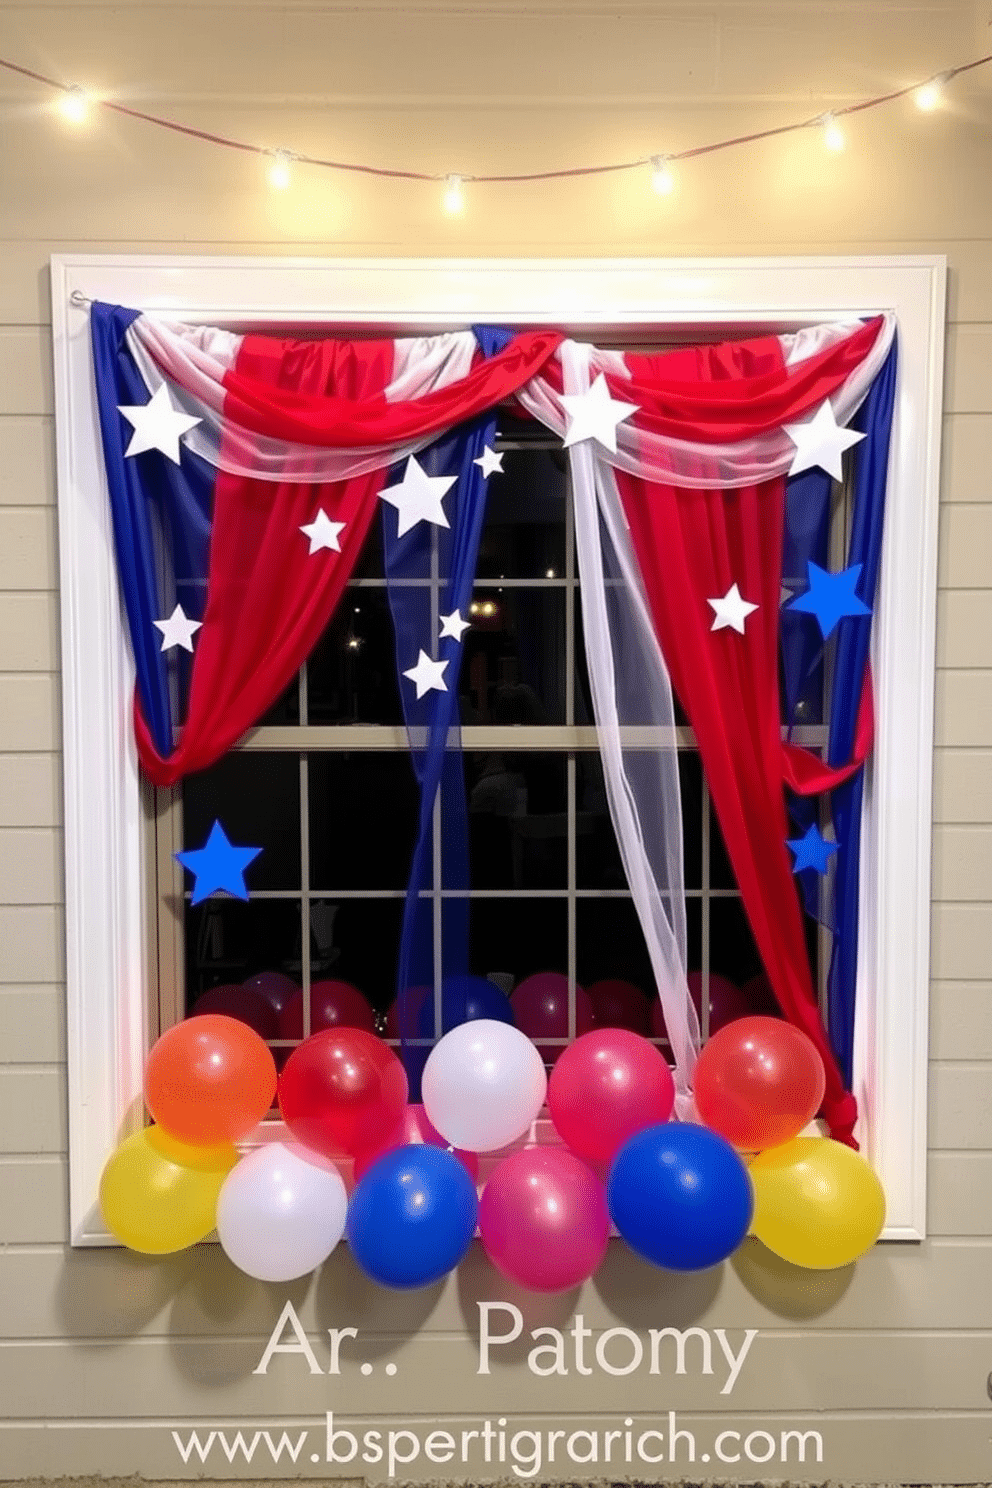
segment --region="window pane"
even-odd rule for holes
[[[563,456],[558,450],[507,451],[503,455],[503,472],[490,478],[487,496],[487,519],[480,545],[477,573],[482,578],[526,578],[563,577],[565,564],[565,478]]]
[[[576,757],[576,844],[577,884],[579,888],[624,889],[628,887],[607,803],[599,754],[581,752]],[[680,750],[678,757],[681,795],[684,856],[684,879],[686,890],[698,889],[701,881],[701,770],[697,754]]]
[[[348,752],[309,753],[310,882],[314,890],[403,889],[408,881],[417,820],[419,791],[407,752]]]
[[[521,900],[475,899],[471,902],[469,951],[471,972],[484,977],[502,973],[497,985],[512,987],[535,972],[551,970],[563,973],[567,971],[567,907],[564,900]]]
[[[466,756],[466,782],[469,804],[471,885],[476,888],[510,888],[519,889],[566,888],[567,879],[566,755],[540,751],[508,751]]]
[[[187,900],[185,915],[186,963],[186,1006],[191,1010],[198,996],[212,987],[239,983],[261,971],[278,971],[299,982],[301,934],[300,907],[298,900],[269,900],[253,898],[247,902],[220,896],[210,898],[193,907]]]
[[[262,851],[245,870],[245,883],[249,891],[300,889],[299,759],[293,754],[250,752],[230,753],[210,769],[188,776],[183,785],[183,843],[188,850],[204,846],[215,820],[219,821],[231,844],[260,847]],[[187,888],[192,888],[192,880],[187,875]]]
[[[741,985],[763,969],[740,898],[714,899],[710,901],[710,969]]]
[[[630,899],[624,898],[582,899],[578,901],[576,932],[577,978],[583,987],[604,979],[618,979],[632,982],[649,997],[655,994],[655,980],[636,911]]]
[[[472,627],[465,635],[460,684],[462,723],[533,724],[565,722],[565,597],[563,588],[506,589],[478,587],[473,598]]]
[[[308,716],[310,724],[355,723],[396,724],[403,722],[397,679],[393,628],[385,588],[349,586],[308,663]]]
[[[377,1009],[384,1009],[394,997],[403,900],[370,898],[338,900],[334,919],[334,949],[336,953],[332,971],[327,974],[356,986]]]

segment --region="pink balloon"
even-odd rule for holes
[[[554,1292],[577,1286],[595,1272],[606,1253],[610,1223],[604,1187],[584,1162],[563,1148],[524,1148],[499,1162],[485,1186],[479,1206],[479,1230],[484,1248],[494,1265],[506,1276],[531,1291]]]
[[[362,993],[350,984],[342,981],[324,980],[312,983],[310,994],[311,1034],[333,1027],[354,1027],[376,1032],[374,1011]],[[299,1039],[303,1037],[303,990],[298,988],[279,1015],[279,1036],[286,1039]]]
[[[243,986],[261,994],[279,1014],[293,995],[299,990],[297,984],[289,977],[277,971],[264,971],[250,977],[244,981]]]
[[[357,1154],[354,1163],[354,1175],[357,1182],[372,1164],[387,1152],[401,1146],[426,1144],[452,1150],[474,1181],[478,1179],[479,1167],[478,1157],[475,1153],[451,1148],[446,1140],[430,1122],[422,1104],[408,1104],[405,1109],[399,1124],[387,1140]]]
[[[546,1064],[554,1064],[566,1046],[542,1043],[542,1039],[568,1037],[568,979],[558,972],[540,972],[525,979],[514,989],[510,1000],[518,1028],[533,1041]],[[578,984],[575,989],[576,1035],[583,1034],[594,1026],[593,1008],[588,993]]]
[[[594,983],[587,988],[594,1015],[594,1026],[603,1028],[610,1027],[626,1029],[647,1037],[650,1031],[650,1007],[644,992],[634,984],[621,979],[605,979]]]
[[[664,1057],[648,1040],[623,1028],[604,1028],[586,1033],[565,1050],[549,1076],[548,1107],[555,1126],[566,1145],[581,1157],[598,1164],[608,1163],[629,1138],[648,1126],[669,1121],[675,1103],[674,1081]]]
[[[750,1001],[736,984],[719,974],[711,972],[709,978],[709,1029],[710,1035],[739,1018],[751,1015],[753,1009]],[[660,1000],[656,995],[651,1006],[651,1024],[653,1035],[658,1038],[667,1040],[668,1036]],[[702,974],[698,971],[688,972],[687,980],[693,1003],[701,1021],[702,1015]]]
[[[197,998],[189,1016],[194,1017],[209,1014],[221,1014],[237,1020],[249,1026],[266,1041],[278,1038],[279,1034],[278,1016],[271,1004],[256,990],[242,985],[226,984],[208,990]]]

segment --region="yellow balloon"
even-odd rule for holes
[[[880,1181],[865,1159],[845,1145],[826,1138],[798,1137],[783,1145],[762,1151],[749,1167],[756,1199],[751,1232],[778,1256],[798,1266],[813,1269],[827,1269],[845,1266],[870,1249],[879,1236],[885,1219],[885,1197]]]
[[[234,1146],[192,1147],[178,1142],[153,1125],[124,1140],[107,1162],[101,1178],[99,1197],[101,1210],[108,1229],[130,1249],[149,1254],[164,1254],[182,1250],[205,1238],[215,1226],[217,1200],[224,1179],[239,1159]]]

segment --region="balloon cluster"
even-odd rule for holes
[[[152,1254],[183,1249],[216,1231],[224,1251],[243,1272],[263,1281],[287,1281],[316,1269],[345,1235],[357,1263],[374,1281],[396,1289],[429,1285],[457,1266],[476,1232],[495,1267],[525,1289],[549,1292],[571,1288],[593,1274],[603,1259],[612,1223],[631,1248],[656,1265],[685,1272],[711,1266],[731,1255],[750,1230],[779,1256],[804,1267],[845,1265],[875,1242],[885,1216],[881,1185],[865,1161],[840,1143],[800,1135],[822,1103],[824,1068],[813,1043],[794,1026],[764,1015],[738,1018],[717,1030],[699,1056],[693,1087],[700,1124],[672,1121],[676,1087],[657,1045],[630,1027],[591,1027],[564,1049],[552,1045],[550,1078],[539,1045],[506,1015],[495,989],[470,978],[442,1001],[442,1035],[422,1064],[421,1105],[408,1103],[408,1079],[399,1057],[371,1030],[330,1015],[288,1055],[280,1074],[260,1030],[212,1005],[162,1035],[148,1057],[144,1097],[154,1124],[124,1141],[105,1166],[99,1197],[107,1226],[126,1246]],[[524,1021],[548,1038],[560,1038],[558,991],[544,976],[523,989]],[[523,1147],[545,1102],[559,1143]],[[279,986],[281,1025],[302,1024],[302,994]],[[260,1124],[277,1097],[288,1139],[268,1140]],[[599,1006],[625,1003],[627,983],[598,984]],[[347,1005],[339,983],[317,992],[317,1008]],[[430,1037],[433,1006],[425,994],[412,1013]],[[489,1155],[480,1199],[478,1154]],[[240,1159],[235,1143],[260,1142]],[[356,1180],[350,1197],[341,1169]]]

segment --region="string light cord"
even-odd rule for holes
[[[902,88],[845,105],[807,119],[715,141],[660,156],[656,153],[625,161],[530,172],[476,174],[448,171],[433,173],[323,158],[285,150],[281,151],[198,128],[107,99],[90,97],[93,106],[210,144],[262,157],[284,156],[295,164],[375,177],[426,182],[496,184],[527,183],[621,173],[651,167],[661,160],[667,163],[689,160],[764,140],[823,126],[827,118],[834,120],[858,114],[919,93],[921,89],[943,86],[958,76],[992,63],[992,52]],[[0,68],[68,95],[73,87],[10,60],[0,57]]]

